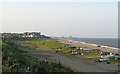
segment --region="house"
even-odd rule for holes
[[[29,35],[29,37],[38,37],[35,35]]]
[[[41,33],[39,32],[24,32],[21,37],[41,37]]]
[[[9,33],[2,33],[1,36],[2,34],[2,38],[7,37],[9,37],[13,34]]]

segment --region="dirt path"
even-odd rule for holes
[[[118,69],[118,65],[116,64],[107,64],[103,62],[102,63],[94,62],[94,60],[90,59],[89,59],[82,57],[78,56],[80,57],[76,57],[72,56],[74,57],[65,56],[61,54],[56,54],[52,53],[48,50],[30,50],[27,52],[29,52],[35,56],[36,58],[37,56],[39,60],[43,60],[55,62],[59,62],[60,60],[60,62],[63,66],[68,67],[72,70],[76,72],[112,72],[113,70],[117,70]]]

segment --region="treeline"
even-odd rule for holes
[[[7,41],[5,40],[10,41],[37,41],[35,40],[39,41],[37,40],[43,40],[50,39],[52,38],[42,35],[44,36],[38,37],[20,37],[16,35],[12,35],[11,37],[6,37],[2,38],[2,41]]]

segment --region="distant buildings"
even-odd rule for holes
[[[23,37],[39,37],[44,36],[40,34],[42,33],[38,32],[25,32],[23,33],[0,33],[0,34],[2,38],[7,37],[12,37],[14,34],[14,36]]]
[[[5,37],[9,37],[13,34],[11,33],[1,33],[1,37],[3,38]]]
[[[70,38],[72,38],[71,34],[69,37]]]
[[[26,32],[21,35],[18,36],[22,37],[40,37],[41,35],[41,33],[39,32]]]
[[[72,35],[71,35],[67,37],[63,36],[60,38],[72,38]]]

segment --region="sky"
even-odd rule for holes
[[[52,36],[59,37],[63,36],[67,37],[71,35],[74,37],[85,38],[117,38],[118,36],[118,9],[117,4],[118,0],[76,0],[72,1],[74,0],[38,0],[28,0],[4,0],[4,2],[2,2],[2,9],[0,13],[1,13],[2,18],[0,19],[2,22],[0,26],[1,27],[0,31],[5,32],[15,32],[34,31],[39,31],[43,34],[48,36]]]
[[[2,2],[118,2],[120,0],[2,0]]]

